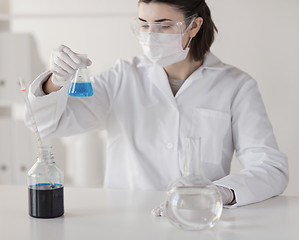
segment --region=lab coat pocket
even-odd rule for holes
[[[207,162],[217,164],[221,163],[222,158],[223,146],[223,142],[225,141],[225,137],[230,130],[231,122],[231,118],[230,114],[218,111],[208,109],[204,109],[200,108],[201,109],[195,109],[193,114],[191,130],[191,136],[197,136],[201,137],[202,146],[201,153],[202,151],[201,159],[203,162]]]

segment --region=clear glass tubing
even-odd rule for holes
[[[185,137],[185,167],[183,176],[172,183],[168,189],[165,204],[165,212],[168,219],[173,225],[181,229],[188,230],[202,230],[212,228],[219,220],[221,216],[223,204],[221,195],[216,186],[208,179],[204,175],[203,169],[201,167],[201,158],[202,154],[201,141],[201,137]]]

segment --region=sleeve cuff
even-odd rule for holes
[[[44,82],[46,82],[52,73],[49,71],[42,73],[41,75],[36,78],[30,86],[30,92],[36,97],[43,96],[47,95],[44,92],[42,87]]]

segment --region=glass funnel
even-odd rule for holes
[[[87,66],[87,62],[88,60],[87,55],[83,54],[79,54],[78,57],[80,58],[81,62],[78,69],[76,71],[74,77],[71,82],[71,84],[69,88],[69,95],[75,97],[89,97],[93,95],[93,90],[88,71]]]
[[[171,184],[167,191],[165,206],[166,215],[169,221],[175,226],[185,230],[201,230],[213,227],[218,221],[222,213],[222,198],[216,186],[202,174],[200,165],[201,163],[201,139],[198,137],[187,137],[185,140],[185,164],[184,175]]]
[[[38,156],[37,161],[29,171],[27,177],[28,191],[29,215],[33,217],[40,218],[51,218],[58,217],[64,214],[64,196],[63,192],[64,178],[64,174],[59,168],[54,161],[54,158],[52,152],[52,147],[41,147]]]

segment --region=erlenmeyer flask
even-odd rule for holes
[[[41,147],[40,150],[37,161],[29,171],[27,177],[28,189],[29,211],[29,215],[33,217],[40,218],[53,218],[58,217],[64,214],[64,196],[63,191],[64,179],[64,175],[63,173],[54,162],[54,158],[52,152],[52,147]]]
[[[87,55],[81,54],[77,55],[81,60],[80,66],[79,67],[76,71],[74,77],[71,82],[71,84],[69,90],[69,94],[70,96],[79,97],[88,97],[93,95],[93,90],[91,82],[89,76],[87,66]]]
[[[222,198],[216,186],[209,180],[203,176],[200,165],[201,161],[201,139],[196,137],[187,137],[185,140],[185,167],[184,176],[178,179],[168,188],[165,205],[166,215],[169,221],[177,227],[186,230],[201,230],[213,227],[220,218],[222,211]]]

